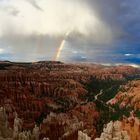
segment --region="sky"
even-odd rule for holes
[[[21,61],[30,61],[51,60],[55,60],[58,53],[59,48],[62,41],[65,40],[65,43],[60,53],[58,60],[66,62],[85,62],[108,63],[125,63],[140,64],[140,15],[139,17],[140,9],[140,1],[138,0],[78,0],[0,0],[0,60]]]

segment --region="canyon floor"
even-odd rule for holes
[[[0,64],[0,117],[0,139],[7,139],[9,138],[18,140],[21,137],[18,135],[24,132],[24,136],[27,136],[27,132],[34,133],[35,128],[38,128],[38,132],[35,132],[35,137],[38,133],[38,137],[27,138],[37,140],[37,139],[64,140],[93,140],[97,139],[102,140],[140,140],[140,125],[139,121],[140,115],[140,69],[130,66],[123,65],[115,66],[106,66],[99,64],[81,63],[83,64],[66,64],[61,62],[49,61],[42,61],[31,63],[24,63],[5,61],[1,61]],[[20,118],[21,122],[20,129],[16,122],[16,118]],[[15,135],[15,127],[19,130]],[[5,130],[8,129],[9,133]],[[5,117],[3,116],[5,111]],[[114,129],[116,133],[113,133]]]

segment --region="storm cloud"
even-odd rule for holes
[[[140,10],[139,6],[140,2],[139,0],[134,0],[133,2],[129,0],[72,0],[15,0],[0,0],[0,51],[1,49],[0,58],[3,59],[8,59],[16,61],[35,61],[43,59],[49,60],[53,60],[56,54],[61,41],[65,38],[65,33],[70,32],[69,36],[66,39],[66,45],[62,53],[60,60],[65,61],[95,61],[100,60],[101,63],[104,60],[108,61],[112,58],[115,59],[114,62],[118,62],[132,60],[132,58],[126,58],[125,54],[128,54],[132,52],[138,56],[140,51],[139,47],[138,47],[140,43],[139,39],[140,35],[140,20],[139,16]],[[121,50],[124,50],[122,54]],[[132,57],[131,55],[126,57]]]

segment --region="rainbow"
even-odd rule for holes
[[[55,60],[57,61],[59,59],[61,52],[64,47],[66,40],[65,39],[63,40],[62,41],[58,49],[57,54]]]
[[[60,57],[61,53],[61,52],[63,49],[65,45],[66,41],[66,37],[69,36],[70,32],[69,30],[67,33],[66,31],[66,33],[63,40],[61,42],[59,46],[58,50],[56,54],[55,61],[58,61]]]

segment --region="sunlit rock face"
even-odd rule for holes
[[[102,134],[101,134],[100,138],[96,138],[95,140],[131,140],[129,135],[128,135],[127,131],[123,130],[122,129],[121,122],[118,121],[114,122],[111,121],[111,122],[107,124],[107,125],[103,130]]]
[[[128,118],[124,116],[122,120],[121,121],[122,125],[122,129],[126,130],[127,131],[129,135],[131,140],[136,140],[140,138],[140,119],[134,116],[134,111],[132,111],[131,110],[130,115]]]
[[[91,140],[91,137],[90,137],[85,133],[81,131],[78,131],[78,140]]]
[[[105,126],[107,127],[104,127],[103,131],[100,137],[101,138],[97,138],[94,140],[105,140],[103,139],[110,140],[136,140],[140,138],[140,119],[134,116],[134,112],[132,110],[129,117],[123,116],[123,118],[121,120],[113,122],[114,121],[112,121]]]
[[[45,135],[54,140],[58,140],[58,138],[61,140],[65,140],[63,139],[70,140],[70,139],[77,140],[78,138],[78,130],[85,130],[86,128],[86,133],[90,136],[92,140],[94,139],[96,134],[96,130],[94,126],[93,128],[93,124],[97,124],[96,123],[99,117],[99,113],[96,111],[94,103],[88,103],[84,105],[79,105],[77,106],[73,109],[66,113],[61,113],[57,114],[55,113],[51,113],[46,117],[48,118],[44,119],[42,124],[41,125],[41,134],[42,136]]]
[[[35,124],[34,128],[30,131],[31,130],[23,130],[23,124],[22,119],[19,118],[17,113],[15,112],[14,111],[15,116],[13,124],[13,130],[9,128],[8,122],[6,116],[5,108],[1,107],[0,110],[1,119],[0,122],[1,122],[0,129],[1,138],[5,140],[7,138],[15,140],[22,140],[20,139],[29,140],[37,140],[41,139],[46,140],[52,139],[53,140],[71,140],[69,139],[78,140],[87,140],[87,138],[90,140],[95,138],[96,131],[94,127],[93,128],[93,123],[95,123],[99,116],[98,112],[95,109],[95,104],[93,103],[88,103],[88,104],[80,106],[75,107],[74,109],[66,114],[67,113],[63,113],[57,114],[52,112],[48,115],[46,119],[45,118],[39,128],[36,124]],[[87,136],[90,135],[91,137]],[[45,137],[48,136],[49,138]]]
[[[0,107],[0,140],[40,140],[40,128],[35,124],[34,128],[32,129],[34,130],[24,130],[23,132],[23,124],[21,119],[19,118],[17,113],[15,111],[14,115],[15,113],[15,116],[13,124],[13,129],[10,128],[7,118],[7,115],[5,111],[5,107]],[[49,138],[44,137],[43,140],[49,140]]]
[[[119,102],[119,106],[120,108],[127,107],[131,107],[133,106],[135,110],[139,110],[140,108],[140,101],[139,103],[140,97],[140,80],[132,80],[134,81],[130,81],[126,84],[119,87],[121,88],[117,91],[119,91],[114,98],[109,101],[108,100],[108,104],[114,105],[112,104],[118,104]]]

